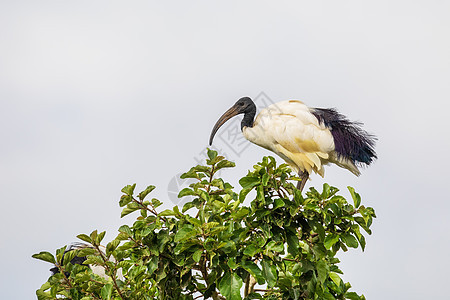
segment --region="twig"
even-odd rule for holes
[[[246,278],[245,283],[244,293],[244,297],[247,297],[249,293],[249,287],[250,279],[251,275],[249,274],[250,275]]]
[[[270,292],[274,290],[271,289],[254,289],[255,292]]]
[[[60,264],[56,264],[57,268],[59,269],[60,273],[62,273],[66,282],[69,286],[70,288],[74,288],[73,287],[70,281],[67,277],[65,273]]]
[[[143,201],[139,201],[132,197],[132,201],[138,204],[141,208],[142,209],[144,209],[150,212],[154,215],[158,217],[158,214],[154,207],[150,204],[153,207],[151,208],[143,204]],[[167,219],[165,217],[161,216],[159,216],[162,220],[167,221]]]

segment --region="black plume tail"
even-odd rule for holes
[[[377,138],[371,134],[362,129],[362,123],[349,121],[345,116],[341,114],[335,109],[326,109],[316,108],[312,110],[313,115],[322,123],[329,128],[333,136],[335,145],[335,150],[339,158],[343,158],[348,159],[358,165],[370,165],[377,157],[376,153],[374,149]]]

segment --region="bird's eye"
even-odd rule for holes
[[[242,106],[244,105],[244,102],[240,102],[239,105]]]

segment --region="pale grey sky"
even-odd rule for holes
[[[44,250],[50,251],[77,240],[75,236],[95,229],[107,230],[107,241],[115,237],[119,225],[133,221],[133,217],[121,219],[118,201],[122,186],[136,182],[139,189],[151,184],[158,186],[154,194],[171,208],[168,186],[174,176],[190,168],[207,145],[210,131],[220,115],[241,96],[256,97],[262,92],[274,102],[298,98],[313,107],[335,107],[351,119],[363,121],[367,130],[377,135],[379,159],[358,178],[337,167],[327,167],[325,181],[314,175],[310,184],[319,188],[324,181],[340,188],[347,197],[346,185],[354,186],[366,204],[374,207],[378,216],[373,225],[373,235],[368,237],[366,251],[352,250],[342,255],[341,268],[357,293],[364,293],[368,299],[443,299],[447,293],[450,241],[449,200],[446,190],[449,162],[446,158],[450,143],[447,127],[450,95],[450,1],[260,1],[216,1],[202,1],[3,1],[0,5],[0,141],[0,192],[2,204],[0,255],[2,259],[1,299],[35,299],[34,291],[48,278],[50,265],[30,258],[32,254]],[[223,149],[238,167],[221,174],[238,188],[237,179],[269,152],[252,144],[238,156],[217,138],[217,147]]]

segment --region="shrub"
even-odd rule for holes
[[[179,192],[179,197],[190,196],[192,200],[180,207],[158,212],[161,201],[148,196],[155,187],[151,185],[135,196],[135,184],[124,186],[119,204],[123,208],[122,217],[138,211],[139,215],[132,226],[124,225],[119,228],[119,233],[115,239],[107,244],[105,253],[98,249],[106,232],[93,231],[90,235],[81,234],[77,237],[93,247],[64,253],[65,247],[56,251],[56,257],[46,251],[32,256],[56,265],[60,272],[50,277],[37,292],[38,299],[200,299],[366,299],[350,290],[351,284],[343,282],[336,255],[340,250],[362,247],[363,251],[366,243],[362,231],[371,234],[370,227],[375,214],[372,208],[361,205],[361,197],[349,186],[353,204],[338,194],[337,188],[324,184],[321,193],[312,187],[304,196],[294,187],[297,179],[286,164],[277,165],[273,157],[265,157],[239,181],[242,189],[237,193],[230,184],[215,176],[220,169],[235,167],[233,163],[209,149],[205,166],[198,165],[183,174],[181,178],[193,178],[196,182]],[[86,264],[103,266],[109,278],[103,278],[94,274],[87,265],[74,265],[69,261],[76,256],[87,256]],[[125,277],[120,279],[117,275],[120,268]]]

